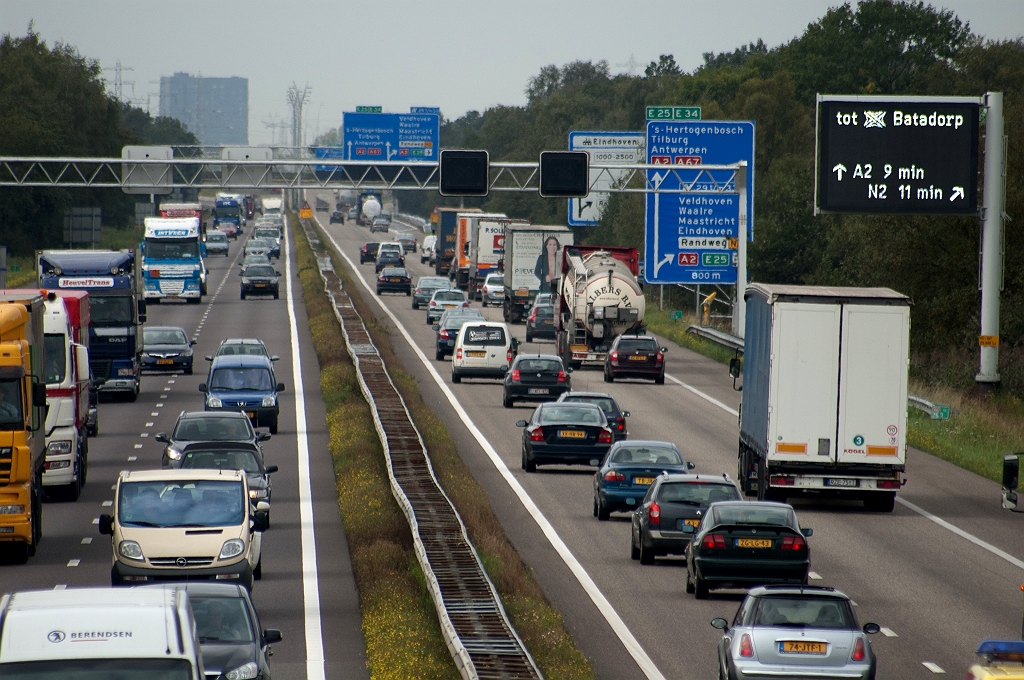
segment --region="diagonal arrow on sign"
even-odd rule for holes
[[[952,194],[949,200],[952,202],[953,201],[958,198],[963,199],[965,198],[965,194],[964,187],[960,186],[954,186]]]

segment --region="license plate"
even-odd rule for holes
[[[549,394],[549,390],[546,388],[528,388],[528,394],[535,395],[544,395]]]
[[[254,418],[255,416],[255,412],[251,411],[247,411],[246,414],[249,418]]]
[[[258,283],[254,285],[256,286],[254,287],[261,288],[266,287],[266,284],[262,283]]]
[[[544,323],[549,325],[553,325],[553,320],[551,319],[547,319],[549,320],[545,320]]]
[[[824,481],[825,486],[836,487],[859,487],[859,480],[855,479],[826,478]]]
[[[653,477],[639,476],[634,478],[634,485],[648,485],[652,484],[655,478]]]
[[[791,641],[780,641],[780,653],[813,654],[824,655],[827,651],[827,644],[823,642]]]
[[[158,359],[156,363],[159,365],[173,365],[174,361],[173,359]]]
[[[756,548],[760,549],[771,548],[773,544],[772,539],[762,539],[738,538],[736,541],[736,547],[743,548]]]
[[[456,308],[456,305],[452,304],[445,304],[444,307],[446,309],[452,309]]]
[[[557,435],[562,438],[566,438],[581,439],[586,437],[586,431],[566,430],[560,430]]]
[[[695,518],[682,519],[683,525],[696,527],[699,526],[700,520]]]
[[[401,281],[401,279],[397,278],[391,278],[390,277],[389,282],[394,283],[400,283]]]
[[[630,357],[630,361],[646,361],[648,357],[641,355],[631,355]]]
[[[484,351],[469,351],[468,353],[467,351],[467,356],[472,357],[486,357],[486,352]]]

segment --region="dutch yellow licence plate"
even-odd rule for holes
[[[266,287],[266,284],[262,283],[257,283],[256,282],[255,287],[259,288]]]
[[[634,477],[634,484],[639,485],[648,485],[652,484],[655,478],[653,477],[643,477],[637,476],[639,477]]]
[[[456,308],[457,305],[453,304],[445,304],[444,307],[446,309],[452,309]]]
[[[249,418],[254,418],[255,416],[255,412],[251,411],[247,411],[246,414]]]
[[[398,278],[391,278],[390,277],[389,282],[394,283],[400,283],[402,279]]]
[[[562,438],[571,438],[578,439],[587,437],[585,431],[569,430],[559,430],[558,436]]]
[[[466,356],[473,357],[484,357],[486,356],[486,352],[484,351],[468,351]]]
[[[696,527],[699,526],[700,520],[693,518],[689,518],[684,520],[684,525]]]
[[[785,653],[808,654],[818,654],[822,655],[826,654],[827,643],[821,642],[793,641],[781,641],[781,652]]]
[[[631,361],[646,361],[647,357],[644,355],[631,355],[630,358]]]
[[[171,365],[175,362],[174,361],[173,359],[158,359],[156,363],[159,365]]]
[[[763,549],[772,547],[773,543],[772,539],[762,539],[738,538],[736,541],[736,546],[740,548],[756,548]]]

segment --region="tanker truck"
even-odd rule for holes
[[[358,196],[357,203],[358,212],[357,217],[357,225],[362,226],[366,226],[372,223],[374,218],[380,214],[382,209],[382,201],[380,195],[375,192],[363,192]]]
[[[638,256],[636,248],[601,246],[577,246],[563,249],[560,292],[555,301],[556,347],[566,366],[578,367],[584,364],[603,364],[612,341],[620,334],[641,332],[645,313],[645,299],[637,279]]]

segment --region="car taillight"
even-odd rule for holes
[[[447,329],[441,329],[439,332],[439,337],[443,339],[449,339],[449,334]]]
[[[437,304],[437,302],[432,300],[429,302],[429,306],[436,306]]]
[[[858,637],[855,642],[851,656],[851,660],[856,661],[863,661],[866,656],[866,650],[863,638]]]
[[[782,541],[781,550],[787,550],[798,551],[806,549],[806,543],[802,536],[785,536]]]
[[[659,363],[663,362],[664,354],[660,351],[656,353],[656,362]]]
[[[521,375],[519,369],[514,369],[512,372],[511,376],[511,380],[517,382],[521,381],[520,380]]]
[[[770,485],[783,486],[791,486],[795,485],[795,480],[793,477],[783,476],[772,476],[770,479]]]
[[[660,525],[660,507],[656,502],[652,502],[648,508],[648,519],[650,524],[655,525]]]
[[[603,478],[607,481],[611,481],[620,482],[625,481],[626,478],[624,474],[616,470],[610,470],[605,473]]]
[[[750,635],[746,633],[742,635],[740,643],[740,656],[748,658],[753,657],[753,650],[752,641]]]
[[[458,359],[462,359],[463,357],[463,352],[462,348],[458,348],[456,351],[456,358]]]
[[[876,483],[876,487],[882,489],[901,489],[901,484],[900,480],[878,480]]]
[[[618,351],[617,350],[613,351],[612,350],[610,357],[612,361],[617,361],[618,359]]]
[[[529,430],[529,437],[531,441],[544,441],[543,431],[541,427],[534,427]]]
[[[469,302],[468,301],[464,301],[462,304],[463,307],[467,307],[469,306]]]
[[[616,419],[615,423],[616,425],[616,429],[620,431],[624,431],[625,427],[625,419],[621,417]]]
[[[530,314],[529,321],[531,323],[535,323],[537,315],[537,313],[535,309],[531,315]]]
[[[379,278],[379,281],[384,282],[387,280],[387,277],[383,275]]]
[[[513,353],[511,349],[510,348],[507,352],[506,356],[507,362],[511,363],[513,359]]]
[[[702,548],[717,549],[725,549],[726,547],[725,536],[721,534],[706,534],[702,542]]]
[[[567,378],[565,372],[563,371],[559,371],[558,376],[557,378],[558,382],[565,382]]]
[[[603,427],[599,434],[597,439],[597,443],[612,443],[613,439],[613,436],[611,431]]]

